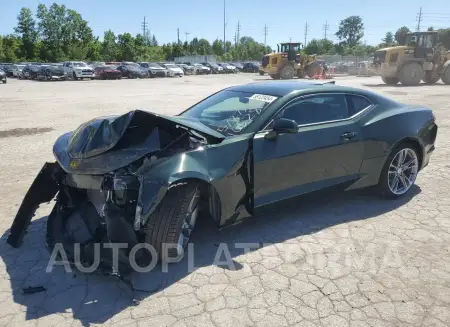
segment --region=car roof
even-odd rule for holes
[[[302,93],[317,92],[318,90],[323,91],[334,91],[364,94],[363,90],[341,86],[325,82],[323,83],[314,81],[300,80],[290,80],[272,81],[268,81],[251,83],[242,85],[232,86],[227,90],[263,94],[281,97],[294,92]]]

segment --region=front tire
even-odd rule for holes
[[[290,79],[294,78],[295,72],[295,70],[293,66],[287,65],[288,66],[284,66],[281,71],[280,74],[281,79]]]
[[[382,196],[393,199],[403,196],[409,192],[415,181],[419,170],[419,157],[415,146],[410,143],[403,143],[393,149],[393,150],[387,159],[380,176],[378,187]]]
[[[306,74],[309,78],[313,78],[315,75],[319,73],[321,69],[320,65],[316,62],[311,62],[313,63],[309,64],[306,70]]]
[[[159,259],[165,260],[167,257],[172,258],[180,257],[187,246],[199,212],[200,192],[199,186],[191,183],[180,183],[171,186],[151,217],[146,228],[146,233],[145,242],[153,246],[158,254]],[[170,246],[168,253],[163,253],[163,244],[169,244],[176,245],[176,248]]]
[[[450,85],[450,65],[448,66],[447,67],[443,73],[441,77],[443,83],[447,85]]]
[[[440,77],[438,74],[432,71],[426,71],[425,74],[423,81],[427,84],[431,84],[430,85],[437,83],[439,81]]]

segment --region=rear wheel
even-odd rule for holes
[[[398,78],[394,77],[384,77],[382,76],[381,78],[384,83],[388,85],[395,85],[399,82]]]
[[[270,74],[269,76],[273,79],[280,79],[280,74]]]
[[[417,86],[424,77],[425,73],[422,69],[421,65],[417,63],[409,63],[405,65],[404,65],[400,72],[399,73],[399,79],[401,83],[402,84],[406,86]]]
[[[295,72],[295,71],[294,67],[290,66],[291,65],[287,65],[283,67],[280,73],[280,74],[281,79],[290,79],[294,78]]]
[[[319,64],[316,62],[314,62],[307,66],[306,73],[309,78],[311,78],[315,75],[319,73],[321,69]]]
[[[423,81],[427,84],[434,84],[439,81],[440,78],[438,74],[432,71],[426,71],[425,74]]]
[[[74,71],[73,74],[73,78],[74,80],[78,80],[78,78],[75,73]]]
[[[197,185],[190,183],[181,183],[170,187],[168,191],[154,212],[151,216],[146,229],[146,242],[154,247],[160,259],[166,259],[166,254],[170,258],[175,258],[181,256],[189,241],[199,212],[200,194],[200,189]],[[169,247],[168,253],[163,253],[163,244],[171,244],[177,247]]]
[[[450,85],[450,65],[448,66],[447,67],[443,73],[441,77],[444,84]]]
[[[396,147],[389,156],[381,173],[378,186],[381,194],[388,198],[397,198],[408,193],[415,181],[419,170],[419,163],[418,154],[413,144],[407,143],[403,143]]]

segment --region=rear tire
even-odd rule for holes
[[[388,157],[381,173],[378,185],[379,192],[383,197],[393,199],[403,196],[409,192],[415,181],[419,170],[419,155],[414,144],[408,143],[402,143],[393,149],[391,153]],[[399,188],[405,186],[402,181],[402,177],[397,177],[398,167],[408,166],[409,169],[402,168],[402,171],[408,178],[404,180],[409,184],[405,189]],[[397,183],[398,191],[394,191],[395,188],[391,182],[395,184],[395,178],[397,178]],[[407,154],[404,158],[400,165],[398,160],[402,161],[401,153]]]
[[[270,74],[269,76],[273,79],[277,80],[280,79],[280,74]]]
[[[388,85],[394,85],[398,84],[399,81],[398,78],[394,77],[384,77],[382,76],[381,78],[384,83]]]
[[[158,258],[164,260],[166,254],[170,258],[178,258],[182,253],[181,248],[185,249],[189,241],[192,230],[194,227],[199,209],[200,195],[200,190],[198,186],[192,183],[181,183],[171,186],[164,197],[159,204],[155,211],[151,216],[146,228],[146,233],[145,242],[153,246],[158,254]],[[178,248],[169,247],[168,253],[162,253],[163,248],[163,244],[175,244]]]
[[[422,69],[421,65],[417,63],[409,63],[405,65],[404,65],[400,72],[399,73],[399,79],[402,85],[409,86],[416,86],[420,84],[421,80],[423,80],[425,73]]]
[[[450,85],[450,64],[445,70],[442,75],[441,78],[444,84],[449,85]]]
[[[440,77],[439,75],[438,75],[434,72],[430,71],[426,71],[425,74],[423,81],[427,84],[434,84],[439,81]]]
[[[294,78],[295,74],[295,70],[293,66],[287,65],[283,67],[280,73],[280,78],[283,79],[290,79]]]

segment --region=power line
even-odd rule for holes
[[[264,44],[266,47],[266,41],[268,32],[268,28],[266,24],[264,27]]]
[[[418,20],[417,28],[418,33],[420,30],[420,26],[422,19],[422,7],[420,7],[420,12],[418,13],[417,22]]]
[[[329,23],[328,25],[327,20],[324,26],[323,25],[324,35],[324,39],[327,39],[327,32],[329,29]]]
[[[307,40],[308,30],[308,25],[307,21],[305,25],[304,40],[304,46],[306,47]]]

